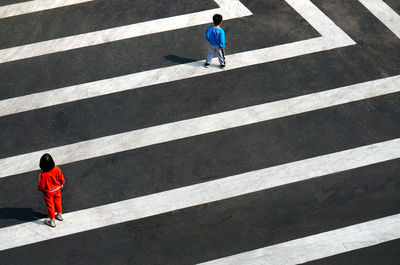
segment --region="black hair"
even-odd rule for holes
[[[223,19],[222,15],[218,14],[216,14],[213,16],[213,21],[215,26],[220,25]]]
[[[47,153],[43,155],[40,160],[40,168],[41,168],[43,172],[45,172],[49,171],[55,167],[55,163],[54,163],[53,159],[50,154]]]

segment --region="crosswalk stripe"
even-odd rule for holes
[[[39,56],[49,54],[96,45],[107,43],[130,38],[172,30],[210,23],[210,20],[214,13],[219,13],[223,14],[226,20],[246,16],[253,15],[250,11],[241,4],[239,0],[214,0],[220,7],[215,9],[165,18],[138,23],[87,33],[51,40],[4,49],[0,51],[0,63],[2,63]]]
[[[185,138],[219,131],[247,125],[311,111],[388,94],[400,91],[400,75],[398,76],[390,77],[306,95],[278,101],[243,108],[174,122],[103,137],[29,153],[6,158],[0,159],[0,178],[31,171],[38,169],[38,160],[43,153],[51,153],[60,165],[116,153],[152,145]]]
[[[190,63],[156,69],[108,79],[51,90],[3,100],[0,101],[0,116],[4,116],[37,109],[71,102],[135,89],[139,88],[196,77],[219,73],[222,72],[211,68],[203,68],[204,60]],[[228,64],[224,70],[227,71],[254,65],[322,51],[338,48],[338,45],[323,37],[319,37],[313,39],[256,50],[228,55],[226,57]]]
[[[0,102],[0,116],[3,116],[36,109],[75,101],[143,87],[195,77],[218,73],[210,69],[205,69],[202,67],[203,61],[196,62],[146,71],[118,77],[41,92],[23,96],[2,100]],[[296,11],[322,35],[322,37],[250,51],[230,55],[226,56],[228,63],[226,70],[231,70],[258,64],[285,59],[297,56],[333,49],[356,44],[353,40],[338,27],[315,6],[308,0],[286,0]],[[245,6],[241,5],[232,10],[240,10],[241,14],[245,14],[246,10],[241,10]],[[228,9],[227,2],[217,2],[224,9]]]
[[[399,38],[400,38],[400,15],[396,13],[393,9],[382,0],[359,0],[359,2],[363,5],[375,16],[388,28]]]
[[[226,257],[207,262],[201,263],[201,265],[265,265],[270,264],[291,265],[300,264],[359,249],[379,244],[400,238],[400,214],[394,215],[330,231],[306,237],[293,240],[278,244]]]
[[[41,224],[43,220],[29,222],[0,229],[0,251],[3,250],[82,232],[120,223],[139,219],[172,211],[230,198],[300,181],[348,170],[399,158],[400,154],[400,138],[392,140],[307,159],[268,168],[245,173],[224,178],[149,195],[65,214],[65,221],[57,225],[57,229],[53,229]]]
[[[88,2],[95,1],[93,0],[34,0],[25,2],[21,3],[18,3],[0,7],[0,19],[10,17],[36,12],[57,8]]]

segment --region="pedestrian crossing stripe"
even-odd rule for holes
[[[400,38],[400,15],[398,14],[389,6],[382,0],[359,0],[359,2],[363,5],[375,16],[388,28],[399,38]]]
[[[219,6],[219,8],[182,15],[175,16],[138,23],[87,33],[50,40],[8,48],[0,50],[0,63],[4,63],[24,59],[65,51],[117,41],[152,34],[210,23],[211,18],[215,13],[219,13],[223,14],[225,20],[243,17],[253,15],[239,0],[214,0]]]
[[[56,230],[39,224],[42,220],[20,224],[0,229],[0,250],[3,250],[116,224],[207,203],[230,198],[275,187],[386,161],[400,158],[400,138],[389,141],[352,149],[229,177],[119,202],[65,214],[67,221],[59,224]],[[309,261],[400,238],[400,215],[391,216],[323,233],[212,261],[208,264],[281,264],[293,264]],[[364,99],[399,92],[399,76],[382,79],[280,101],[183,121],[199,121],[198,127],[209,124],[204,119],[229,116],[227,123],[218,128],[204,132],[199,130],[196,135],[189,131],[187,136],[177,136],[172,134],[172,140],[235,127],[254,123]],[[303,47],[308,53],[337,48],[355,44],[348,36],[335,26],[328,29],[322,26],[321,20],[309,19],[303,16],[314,27],[322,27],[323,31],[322,37],[295,43],[285,44],[280,47],[292,47],[300,43],[311,46],[310,51]],[[235,58],[232,54],[232,60],[242,63],[242,67],[261,63],[243,53]],[[287,0],[287,2],[301,14],[298,9],[306,8],[307,4],[313,5],[309,0]],[[22,167],[21,173],[37,169],[37,157],[31,158]],[[398,36],[396,24],[383,20],[374,8],[368,7],[384,24]],[[259,50],[259,54],[273,51],[269,61],[278,60],[280,49],[273,50],[267,48]],[[0,159],[0,171],[9,166],[10,158]],[[292,49],[285,53],[286,58],[299,55]],[[91,150],[83,144],[89,141],[68,145]],[[168,126],[178,122],[145,129],[162,128],[174,130]],[[2,177],[18,174],[18,170],[12,169]],[[75,157],[65,163],[88,159],[84,157]],[[67,146],[52,148],[50,152],[57,151]],[[32,153],[11,158],[23,159]],[[199,66],[200,61],[183,66]],[[153,143],[148,143],[143,146],[169,140],[157,140]],[[172,81],[160,77],[161,83]],[[74,100],[98,96],[94,94]],[[97,142],[90,142],[95,151]],[[4,109],[2,103],[11,101],[0,101],[0,109]],[[71,102],[67,101],[49,105],[49,106]],[[117,82],[110,84],[111,87],[118,86]],[[137,130],[139,136],[145,131]],[[127,135],[133,132],[128,132],[117,136]],[[195,76],[181,77],[179,80]],[[116,90],[104,94],[120,92]],[[314,99],[319,99],[310,107]],[[2,115],[14,114],[22,110]],[[112,139],[108,136],[99,139]],[[34,160],[35,166],[29,165]],[[37,109],[33,107],[24,111]],[[282,108],[288,108],[285,113]],[[149,135],[154,136],[149,129]],[[242,119],[238,116],[245,114]],[[67,93],[65,97],[72,96]]]
[[[203,61],[196,62],[161,68],[108,79],[61,88],[3,100],[0,101],[0,116],[4,116],[26,111],[62,104],[85,99],[134,89],[159,84],[212,74],[220,73],[214,69],[203,69]],[[238,53],[226,56],[228,63],[224,70],[227,71],[250,66],[294,57],[343,47],[356,44],[353,40],[337,26],[323,13],[313,4],[308,0],[286,0],[300,15],[322,35],[321,37],[255,50]],[[222,2],[218,3],[223,7]]]
[[[63,214],[64,221],[57,224],[57,230],[41,224],[44,219],[6,227],[0,229],[0,251],[52,239],[120,223],[139,219],[186,208],[239,196],[293,183],[370,165],[394,159],[400,158],[400,138],[392,140],[307,159],[232,176],[144,196],[96,207]]]
[[[382,218],[341,228],[318,234],[305,237],[270,246],[230,256],[198,264],[202,265],[273,265],[277,264],[282,265],[291,265],[300,264],[359,249],[372,246],[400,238],[400,213]]]
[[[338,105],[393,93],[400,91],[400,75],[386,78],[305,95],[292,98],[209,115],[155,126],[131,131],[47,149],[0,159],[0,178],[31,171],[38,169],[38,159],[45,153],[51,153],[53,157],[60,165],[135,149],[148,146],[219,131],[284,117],[330,107]]]
[[[95,0],[32,0],[26,2],[13,4],[0,7],[0,19],[27,14],[30,13],[42,11],[57,8],[88,2],[91,2]]]

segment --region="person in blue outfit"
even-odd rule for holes
[[[205,36],[206,34],[206,39],[209,43],[209,48],[208,53],[205,64],[205,67],[209,67],[212,59],[217,52],[219,62],[222,69],[226,66],[224,50],[225,44],[225,34],[224,30],[220,27],[222,23],[223,17],[219,14],[215,14],[213,17],[214,26],[209,26],[206,31]]]

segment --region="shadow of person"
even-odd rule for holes
[[[25,222],[41,219],[47,217],[47,215],[42,213],[36,212],[31,208],[21,208],[7,207],[3,207],[5,208],[0,208],[0,220],[12,219],[22,221],[27,221]]]
[[[172,62],[180,64],[184,64],[194,62],[196,62],[196,60],[191,59],[182,57],[175,55],[170,55],[172,54],[164,56],[164,58]]]

